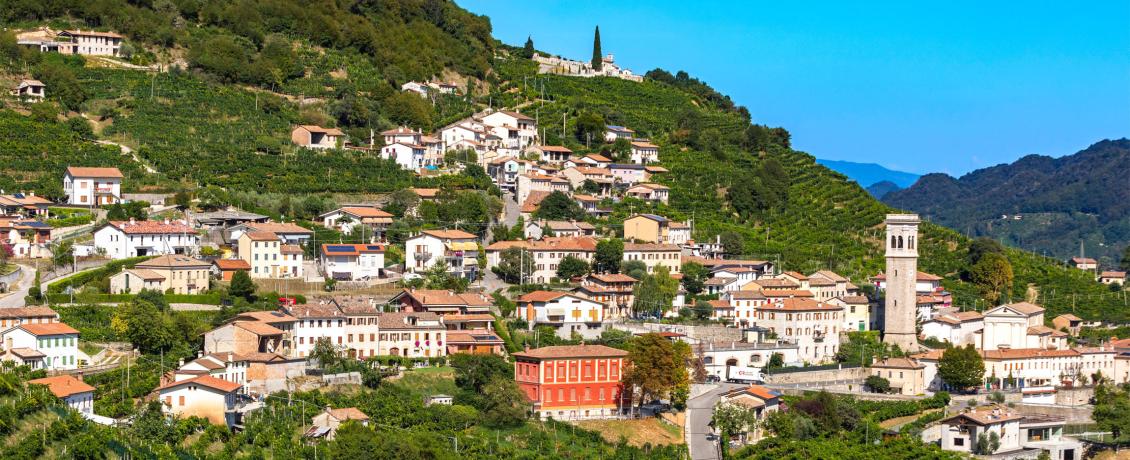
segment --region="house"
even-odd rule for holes
[[[302,278],[304,274],[303,260],[304,252],[301,247],[294,244],[288,244],[278,235],[272,232],[260,231],[248,231],[242,233],[238,240],[238,257],[251,265],[250,277],[255,278]]]
[[[764,438],[766,432],[763,426],[764,421],[771,413],[781,410],[780,392],[758,385],[750,385],[749,387],[736,389],[723,394],[719,397],[719,404],[733,404],[753,411],[754,421],[748,425],[739,433],[732,434],[731,442],[737,442],[741,444],[748,444],[755,443]]]
[[[341,424],[351,420],[356,422],[364,426],[368,426],[370,418],[361,411],[354,407],[347,408],[333,409],[327,406],[325,410],[312,418],[312,426],[306,434],[307,437],[322,438],[329,440],[335,439],[337,430]]]
[[[45,91],[46,85],[38,80],[30,79],[20,80],[20,83],[12,90],[11,94],[16,97],[23,100],[38,102],[45,99]]]
[[[606,197],[610,196],[615,181],[609,169],[592,166],[582,165],[576,165],[574,166],[567,166],[559,174],[568,180],[572,189],[576,190],[581,188],[585,183],[590,181],[596,185],[598,189],[595,194],[602,197]]]
[[[384,146],[381,150],[381,158],[394,161],[403,169],[410,170],[416,170],[425,167],[425,159],[426,147],[422,145],[402,142],[398,141]]]
[[[601,345],[569,345],[544,347],[513,354],[515,361],[515,380],[521,390],[533,404],[533,411],[541,418],[553,418],[557,420],[568,420],[615,417],[630,409],[631,401],[630,391],[625,391],[621,380],[628,352]]]
[[[865,296],[859,295],[846,295],[842,297],[835,297],[824,301],[844,308],[844,331],[866,331],[870,329],[872,308],[870,299]],[[814,291],[814,299],[821,300]]]
[[[452,396],[443,394],[436,394],[425,397],[425,406],[438,405],[452,405],[454,401]]]
[[[982,436],[986,438],[995,434],[999,441],[999,447],[991,452],[982,452],[986,454],[993,454],[1014,453],[1021,449],[1020,434],[1020,423],[1023,417],[1007,406],[999,405],[994,405],[969,409],[939,421],[941,428],[941,437],[940,446],[944,450],[967,453],[974,453],[974,446]]]
[[[545,291],[535,291],[522,296],[518,300],[518,317],[525,319],[531,332],[538,325],[548,325],[554,327],[558,337],[567,339],[572,337],[574,333],[588,339],[597,338],[604,329],[603,324],[605,317],[606,305],[591,299],[563,292]]]
[[[344,133],[336,128],[325,128],[313,125],[300,125],[292,130],[291,137],[292,142],[297,146],[312,149],[333,149],[340,148],[344,141]]]
[[[1080,270],[1098,270],[1098,263],[1095,259],[1084,257],[1073,257],[1069,262],[1070,265]]]
[[[246,356],[228,352],[226,353],[214,353],[203,355],[187,363],[182,363],[173,373],[172,381],[177,381],[190,379],[206,375],[222,380],[239,384],[243,387],[239,391],[244,394],[248,393],[247,374],[250,367],[250,359]],[[162,384],[169,382],[165,380]]]
[[[327,339],[336,347],[340,349],[345,348],[346,340],[346,314],[336,305],[329,303],[321,303],[317,304],[302,304],[283,307],[279,310],[296,319],[293,324],[294,349],[297,357],[310,357],[319,339]]]
[[[293,352],[297,319],[284,311],[255,311],[238,314],[228,322],[204,334],[204,352],[208,354],[220,354],[233,353],[240,356],[249,357],[261,354],[281,354],[285,356],[299,356]]]
[[[434,313],[426,312],[394,312],[381,314],[379,318],[379,326],[380,334],[379,338],[378,355],[384,355],[414,357],[433,357],[446,356],[447,348],[445,348],[447,331],[443,324],[442,318]]]
[[[487,164],[486,172],[500,188],[509,190],[515,186],[516,177],[524,171],[525,162],[510,156],[503,156],[490,160]]]
[[[520,151],[531,145],[538,138],[537,125],[535,119],[523,114],[511,111],[496,111],[481,118],[481,123],[492,133],[501,138],[501,146],[507,149]]]
[[[980,312],[972,311],[939,314],[922,324],[922,336],[944,342],[948,342],[956,346],[963,346],[967,344],[974,344],[978,347],[981,343],[981,334],[984,328],[984,317]]]
[[[620,318],[629,316],[634,299],[634,288],[638,281],[633,277],[623,274],[598,274],[594,273],[585,278],[575,292],[580,295],[607,306],[606,317],[613,318]]]
[[[527,172],[516,177],[516,198],[518,203],[525,203],[527,199],[537,192],[548,192],[559,191],[567,193],[571,191],[571,184],[567,178],[542,174],[535,172]]]
[[[605,209],[598,207],[602,199],[591,195],[574,193],[573,198],[584,211],[588,214],[598,218],[604,217],[611,213],[611,209]]]
[[[769,299],[764,305],[755,308],[756,318],[752,324],[767,328],[782,341],[797,345],[800,359],[812,363],[817,363],[832,360],[838,351],[842,324],[843,307],[802,297],[778,298],[769,297],[770,293],[764,292]]]
[[[351,281],[380,278],[384,276],[384,264],[385,247],[381,245],[369,244],[323,244],[319,262],[322,273],[328,278]]]
[[[473,280],[477,279],[479,269],[477,260],[479,248],[477,236],[460,230],[424,230],[419,234],[408,239],[405,244],[405,267],[407,271],[414,273],[422,273],[436,265],[444,266],[448,272],[457,276]]]
[[[573,160],[569,160],[575,163],[571,166],[587,166],[607,169],[610,163],[612,163],[612,159],[600,154],[589,154],[581,158]]]
[[[1110,376],[1119,384],[1130,380],[1130,370],[1126,366],[1126,362],[1112,346],[1089,348],[1063,349],[1028,348],[1004,348],[993,350],[979,350],[985,365],[984,389],[1023,389],[1027,391],[1055,391],[1055,386],[1075,384],[1080,376],[1100,371],[1105,376]],[[935,391],[949,389],[938,375],[937,366],[943,350],[938,349],[910,356],[926,366],[925,378],[928,388]]]
[[[96,206],[107,205],[121,202],[121,183],[124,176],[118,168],[110,167],[77,167],[71,166],[66,169],[63,180],[63,192],[66,197],[66,204]]]
[[[124,38],[122,35],[110,32],[103,32],[76,30],[65,30],[58,34],[57,39],[69,41],[72,45],[73,54],[100,56],[119,56],[121,44]],[[58,51],[63,52],[62,47]]]
[[[388,301],[390,305],[400,305],[400,310],[408,312],[427,312],[434,313],[444,316],[453,315],[488,314],[493,303],[491,298],[479,293],[470,292],[458,293],[446,290],[405,289]]]
[[[669,244],[649,243],[632,243],[624,242],[623,259],[624,262],[635,260],[642,261],[647,267],[649,273],[654,273],[656,268],[660,266],[665,266],[670,274],[675,274],[680,273],[681,267],[681,249],[677,246]]]
[[[1126,287],[1126,271],[1102,271],[1098,277],[1098,282],[1105,284],[1118,284]]]
[[[422,144],[421,140],[423,136],[421,132],[417,130],[413,130],[404,126],[399,126],[399,127],[389,130],[384,131],[380,133],[383,138],[384,142],[387,145],[399,142],[409,144]]]
[[[644,182],[648,180],[650,176],[646,171],[644,166],[639,164],[615,164],[611,163],[606,166],[616,181],[622,184],[632,185],[640,182]]]
[[[250,263],[242,259],[217,259],[212,262],[212,266],[211,270],[213,275],[224,281],[231,281],[233,275],[237,272],[241,271],[250,273],[251,267]]]
[[[255,222],[236,226],[231,228],[229,232],[229,241],[237,242],[242,234],[249,231],[266,232],[276,234],[284,244],[304,245],[314,237],[314,231],[302,227],[294,223],[264,222]]]
[[[555,237],[569,237],[592,236],[595,234],[595,226],[587,222],[569,221],[557,221],[533,220],[528,223],[524,229],[524,236],[528,239],[539,239],[550,236]]]
[[[639,214],[625,219],[623,226],[624,239],[648,243],[656,243],[674,245],[684,245],[690,240],[690,225],[674,222],[662,216],[651,214]]]
[[[1052,323],[1055,329],[1066,332],[1073,336],[1077,336],[1081,330],[1083,324],[1083,320],[1073,314],[1062,314],[1052,319]]]
[[[625,192],[625,196],[635,198],[646,201],[659,202],[664,204],[668,203],[670,188],[663,185],[651,183],[641,183],[628,188]]]
[[[634,130],[622,126],[612,125],[606,125],[606,129],[604,139],[605,143],[612,143],[619,139],[624,139],[630,141],[632,140],[635,134]]]
[[[457,331],[449,329],[446,334],[447,355],[460,353],[479,354],[488,354],[503,355],[504,342],[497,334],[492,331],[486,330],[461,330]],[[444,317],[445,323],[449,317]]]
[[[346,206],[324,213],[319,216],[326,228],[334,228],[346,235],[352,235],[355,229],[361,228],[363,238],[367,232],[370,237],[370,242],[384,241],[384,234],[393,221],[393,215],[373,206]]]
[[[590,237],[543,237],[541,240],[530,242],[526,249],[534,260],[534,269],[528,279],[538,283],[545,283],[556,277],[558,266],[563,259],[571,256],[582,260],[591,264],[595,254],[596,240]]]
[[[411,81],[405,83],[401,85],[401,90],[403,91],[416,93],[422,97],[427,97],[428,95],[429,86],[425,83]]]
[[[242,385],[205,375],[194,378],[166,383],[155,390],[165,413],[185,417],[197,416],[205,419],[214,424],[232,426],[236,424],[236,411],[239,400],[239,391]]]
[[[59,322],[59,316],[55,311],[48,307],[41,307],[28,306],[22,307],[0,308],[0,331],[23,324],[46,324]]]
[[[185,255],[196,253],[199,243],[199,237],[194,229],[182,221],[136,221],[132,218],[128,221],[110,221],[94,231],[94,248],[113,259],[120,259],[152,255],[168,255],[172,254]]]
[[[4,216],[0,220],[0,243],[9,245],[13,256],[17,258],[35,258],[48,257],[50,253],[48,246],[51,240],[51,226],[43,221],[17,219],[11,216]]]
[[[641,165],[658,162],[658,146],[646,141],[641,140],[631,142],[630,156],[633,163]]]
[[[529,149],[529,152],[537,154],[542,162],[546,163],[559,164],[569,160],[573,152],[571,149],[563,146],[553,146],[543,145],[541,146],[536,146]]]
[[[269,220],[268,216],[261,215],[242,211],[232,208],[224,210],[192,214],[191,218],[191,222],[194,227],[206,229],[210,230],[215,229],[228,229],[238,225],[250,223],[265,223]]]
[[[48,216],[50,207],[54,203],[46,198],[36,196],[35,192],[21,193],[12,194],[0,194],[0,216],[13,216],[20,215],[28,217]]]
[[[798,365],[802,364],[796,344],[779,341],[768,328],[756,326],[748,326],[741,330],[741,341],[728,340],[702,341],[702,354],[704,366],[708,374],[716,376],[721,380],[730,380],[731,368],[738,367],[748,367],[763,369],[769,362],[775,354],[781,356],[782,362],[786,365]]]
[[[889,381],[892,392],[898,394],[912,396],[924,394],[926,389],[925,374],[924,370],[926,366],[912,359],[899,357],[900,358],[887,358],[872,364],[870,368],[870,375],[881,377]]]
[[[0,333],[5,354],[0,355],[0,360],[14,362],[18,365],[27,365],[33,369],[58,370],[78,369],[80,353],[77,344],[80,332],[63,323],[53,323],[21,324]]]
[[[82,414],[93,414],[94,387],[73,376],[64,374],[55,376],[35,379],[27,381],[29,385],[45,385],[51,393],[63,401],[66,406]]]
[[[210,263],[182,255],[164,255],[136,264],[132,269],[126,269],[110,278],[110,293],[115,294],[136,294],[145,289],[156,290],[163,293],[170,292],[177,294],[199,294],[210,288]]]

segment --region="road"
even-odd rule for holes
[[[713,429],[709,426],[713,413],[713,409],[722,394],[732,390],[747,387],[743,384],[720,383],[716,388],[692,399],[687,402],[686,432],[687,444],[690,451],[690,459],[695,460],[717,460],[719,456],[717,442],[706,439],[707,434],[713,433]]]
[[[0,297],[0,308],[4,308],[21,307],[25,306],[24,298],[27,294],[34,280],[35,274],[35,268],[27,265],[19,264],[22,271],[21,276],[14,287],[4,297]]]
[[[515,225],[520,214],[521,210],[520,204],[516,202],[516,198],[514,194],[510,192],[506,192],[503,196],[504,206],[504,212],[503,221],[509,228]]]

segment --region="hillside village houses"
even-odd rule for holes
[[[643,76],[633,74],[630,70],[622,68],[615,64],[613,54],[608,54],[602,58],[602,68],[598,71],[593,68],[591,62],[570,60],[554,56],[543,56],[536,52],[533,56],[533,60],[538,63],[538,73],[545,73],[568,76],[585,77],[608,76],[636,82],[643,82]]]
[[[67,204],[98,206],[122,202],[121,183],[124,176],[118,168],[110,167],[72,167],[67,168],[63,178],[63,192],[67,199]]]
[[[627,127],[614,125],[606,125],[604,139],[606,143],[612,143],[619,139],[624,139],[630,141],[634,138],[635,131]]]
[[[652,214],[640,214],[625,219],[623,230],[625,240],[633,240],[648,243],[656,243],[674,245],[685,245],[691,238],[691,227],[687,224],[671,221],[664,217]]]
[[[1105,284],[1118,284],[1126,287],[1126,271],[1115,271],[1109,270],[1107,271],[1102,271],[1098,276],[1098,282]]]
[[[66,374],[29,380],[28,385],[45,385],[53,395],[62,400],[66,406],[86,416],[93,413],[94,387],[73,376]]]
[[[94,246],[97,251],[113,259],[120,259],[151,255],[166,255],[170,254],[187,255],[196,254],[199,244],[199,237],[194,229],[182,220],[174,221],[167,219],[163,221],[137,221],[132,218],[128,221],[110,221],[94,231]]]
[[[1098,263],[1095,259],[1091,258],[1083,257],[1074,257],[1069,260],[1069,264],[1079,270],[1094,271],[1098,269]]]
[[[0,360],[13,362],[17,365],[26,365],[33,369],[58,370],[78,369],[80,359],[87,359],[78,349],[79,331],[63,323],[52,322],[50,323],[24,323],[0,332],[0,341],[3,345],[3,353]]]

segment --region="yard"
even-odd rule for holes
[[[617,444],[622,437],[626,439],[629,445],[636,446],[642,446],[646,444],[660,445],[683,444],[683,437],[681,428],[656,418],[646,418],[635,420],[592,420],[576,422],[579,427],[598,432],[610,443]]]

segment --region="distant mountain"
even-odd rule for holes
[[[1086,256],[1099,258],[1108,267],[1117,262],[1117,253],[1130,242],[1130,139],[1102,140],[1075,154],[1058,158],[1031,154],[1014,162],[974,171],[957,179],[944,174],[923,175],[912,187],[886,194],[881,200],[895,207],[916,211],[937,222],[973,236],[990,236],[1023,248],[1061,258],[1078,255],[1080,241],[1084,242]]]
[[[905,188],[913,185],[921,175],[900,171],[892,170],[874,163],[863,163],[844,161],[817,159],[817,163],[821,164],[850,178],[865,188],[883,181],[888,181],[894,184],[899,188]]]
[[[889,193],[903,189],[896,184],[888,180],[877,182],[865,188],[872,196],[878,199],[881,199]]]

